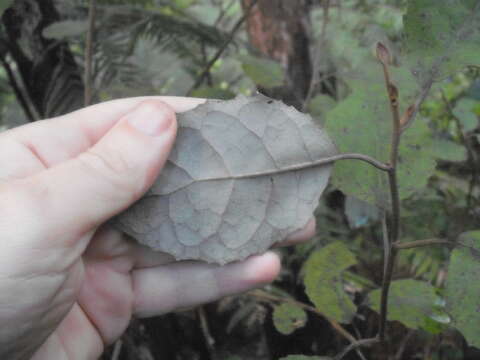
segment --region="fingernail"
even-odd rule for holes
[[[171,126],[174,116],[172,111],[163,103],[151,100],[150,101],[146,101],[140,104],[131,112],[127,116],[127,120],[130,125],[139,131],[150,136],[158,136],[165,132]]]

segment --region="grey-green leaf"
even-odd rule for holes
[[[480,230],[463,233],[459,238],[459,242],[466,246],[461,246],[454,249],[451,255],[445,293],[447,311],[452,319],[452,325],[456,327],[465,337],[471,346],[480,347],[480,314],[479,310],[480,306],[480,288],[477,283],[480,277]]]
[[[426,325],[431,317],[435,312],[435,303],[437,298],[434,287],[426,282],[409,279],[393,281],[391,285],[389,297],[389,303],[388,320],[396,320],[401,322],[408,327],[415,329],[419,329]],[[375,311],[380,312],[380,306],[381,290],[379,289],[371,292],[368,296],[367,302]]]
[[[256,84],[267,88],[271,88],[284,85],[284,73],[280,64],[272,60],[257,57],[250,55],[241,55],[239,58],[242,64],[242,68],[245,74]]]
[[[304,326],[307,320],[307,316],[304,310],[299,307],[289,303],[285,303],[274,307],[273,316],[273,321],[276,328],[279,332],[283,334],[288,335],[294,332],[295,330]]]
[[[88,21],[84,20],[65,20],[63,21],[56,22],[46,27],[43,31],[43,36],[47,38],[62,39],[81,35],[88,30]]]
[[[476,100],[468,98],[463,98],[457,102],[453,111],[454,115],[459,119],[465,131],[470,131],[474,129],[478,126],[478,118],[477,114],[475,110],[479,109],[480,105],[480,102]]]
[[[344,291],[342,275],[343,271],[356,263],[355,257],[342,242],[334,242],[313,253],[305,263],[305,275],[304,282],[307,294],[318,310],[328,317],[337,321],[344,323],[349,323],[356,311],[356,307],[351,299]]]
[[[311,166],[313,161],[336,154],[336,149],[324,131],[315,124],[311,118],[280,102],[259,95],[251,98],[241,96],[229,101],[209,101],[191,111],[178,115],[179,128],[176,142],[165,167],[153,186],[143,198],[114,220],[119,228],[140,242],[156,250],[167,252],[178,259],[197,259],[221,264],[242,259],[250,255],[262,252],[302,227],[308,222],[328,181],[331,170],[331,165]]]
[[[2,15],[5,10],[13,4],[14,0],[0,0],[0,15]]]

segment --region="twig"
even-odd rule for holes
[[[244,14],[237,22],[230,32],[230,33],[223,45],[219,48],[217,52],[213,57],[207,64],[204,69],[198,77],[191,89],[186,93],[189,94],[194,90],[198,88],[203,82],[205,78],[210,71],[213,66],[227,48],[229,44],[233,41],[235,35],[240,28],[249,16],[251,11],[256,4],[260,0],[253,0],[250,5],[245,11]]]
[[[399,110],[398,89],[391,81],[389,71],[389,65],[391,61],[391,57],[388,49],[382,43],[377,43],[377,58],[381,63],[383,68],[385,83],[391,111],[393,124],[390,154],[390,164],[391,168],[388,172],[388,177],[391,199],[390,230],[388,237],[388,243],[389,251],[384,252],[389,255],[384,259],[384,266],[385,272],[382,283],[380,310],[379,329],[379,338],[382,343],[385,342],[386,327],[388,308],[388,297],[397,251],[392,244],[398,241],[399,233],[400,209],[400,204],[397,180],[397,172],[396,170],[401,133],[401,128]]]
[[[468,249],[472,252],[476,254],[476,256],[480,256],[480,251],[477,249],[471,246],[458,241],[451,241],[444,239],[426,239],[424,240],[420,240],[408,242],[401,243],[401,242],[394,243],[394,247],[398,250],[410,249],[414,248],[425,247],[433,245],[442,245],[452,247],[462,247]]]
[[[327,317],[322,313],[314,307],[303,303],[291,298],[278,297],[270,294],[262,290],[253,290],[246,294],[262,300],[277,302],[283,302],[292,304],[305,310],[316,314],[324,319],[329,323],[331,327],[352,344],[357,344],[359,341],[338,323],[334,320]],[[364,355],[359,351],[361,350],[354,348],[357,350],[357,354],[364,360],[365,360]]]
[[[333,358],[333,360],[342,360],[350,351],[358,349],[360,347],[365,346],[369,346],[379,342],[379,339],[375,337],[376,338],[363,339],[351,344],[347,347],[340,353]]]
[[[201,306],[197,309],[197,313],[200,321],[200,326],[207,345],[207,347],[210,353],[212,353],[215,342],[215,340],[211,334],[209,329],[206,312],[205,311],[205,307]]]
[[[85,84],[84,101],[84,106],[90,106],[92,99],[93,88],[92,81],[92,72],[93,50],[93,46],[95,31],[96,5],[96,0],[90,0],[89,4],[88,25],[88,30],[86,38],[85,49],[85,67],[84,80]]]
[[[401,243],[399,242],[393,244],[395,248],[399,250],[404,249],[409,249],[413,248],[424,247],[432,245],[445,245],[454,246],[457,244],[453,242],[448,240],[442,239],[426,239],[424,240],[420,240],[408,242]]]
[[[217,27],[223,19],[228,12],[236,2],[236,0],[232,0],[226,5],[228,6],[221,6],[221,10],[219,15],[215,21],[214,23],[214,27]]]
[[[115,343],[113,353],[112,352],[111,360],[118,360],[121,353],[123,342],[122,344],[122,340],[118,339]]]
[[[446,106],[448,112],[454,121],[458,131],[460,138],[460,140],[467,150],[469,167],[471,168],[472,172],[472,176],[470,180],[468,193],[467,196],[467,209],[471,209],[472,202],[473,198],[473,192],[478,181],[477,180],[478,176],[475,161],[475,152],[472,148],[468,140],[465,135],[463,126],[459,118],[455,115],[452,107],[446,96],[442,88],[441,93],[442,99]]]
[[[394,360],[401,360],[407,344],[412,337],[415,333],[415,330],[409,330],[409,331],[402,341],[400,346],[397,352],[394,357]]]
[[[421,106],[429,94],[434,81],[434,76],[432,75],[430,79],[422,86],[422,90],[417,99],[414,105],[413,110],[410,115],[406,121],[403,125],[401,131],[403,132],[409,127],[410,127],[417,114],[418,113]]]

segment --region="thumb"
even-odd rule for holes
[[[23,186],[27,191],[26,200],[34,200],[33,208],[40,212],[43,233],[51,236],[69,233],[71,235],[87,233],[126,208],[140,197],[151,186],[167,159],[176,135],[176,123],[174,111],[166,104],[157,100],[148,100],[141,103],[120,119],[113,128],[91,148],[75,158],[48,169],[25,180]]]

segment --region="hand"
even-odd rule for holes
[[[252,257],[246,261],[221,267],[190,261],[177,263],[167,254],[151,251],[131,241],[115,230],[100,225],[127,207],[142,195],[153,182],[166,160],[176,134],[175,112],[187,111],[203,101],[198,99],[164,97],[123,99],[94,106],[60,117],[27,125],[0,134],[0,325],[0,359],[95,359],[101,355],[105,345],[110,344],[124,332],[132,316],[147,317],[211,301],[223,296],[244,291],[272,281],[279,272],[279,259],[272,253]],[[315,225],[311,221],[306,229],[293,236],[288,243],[302,241],[313,235]]]

